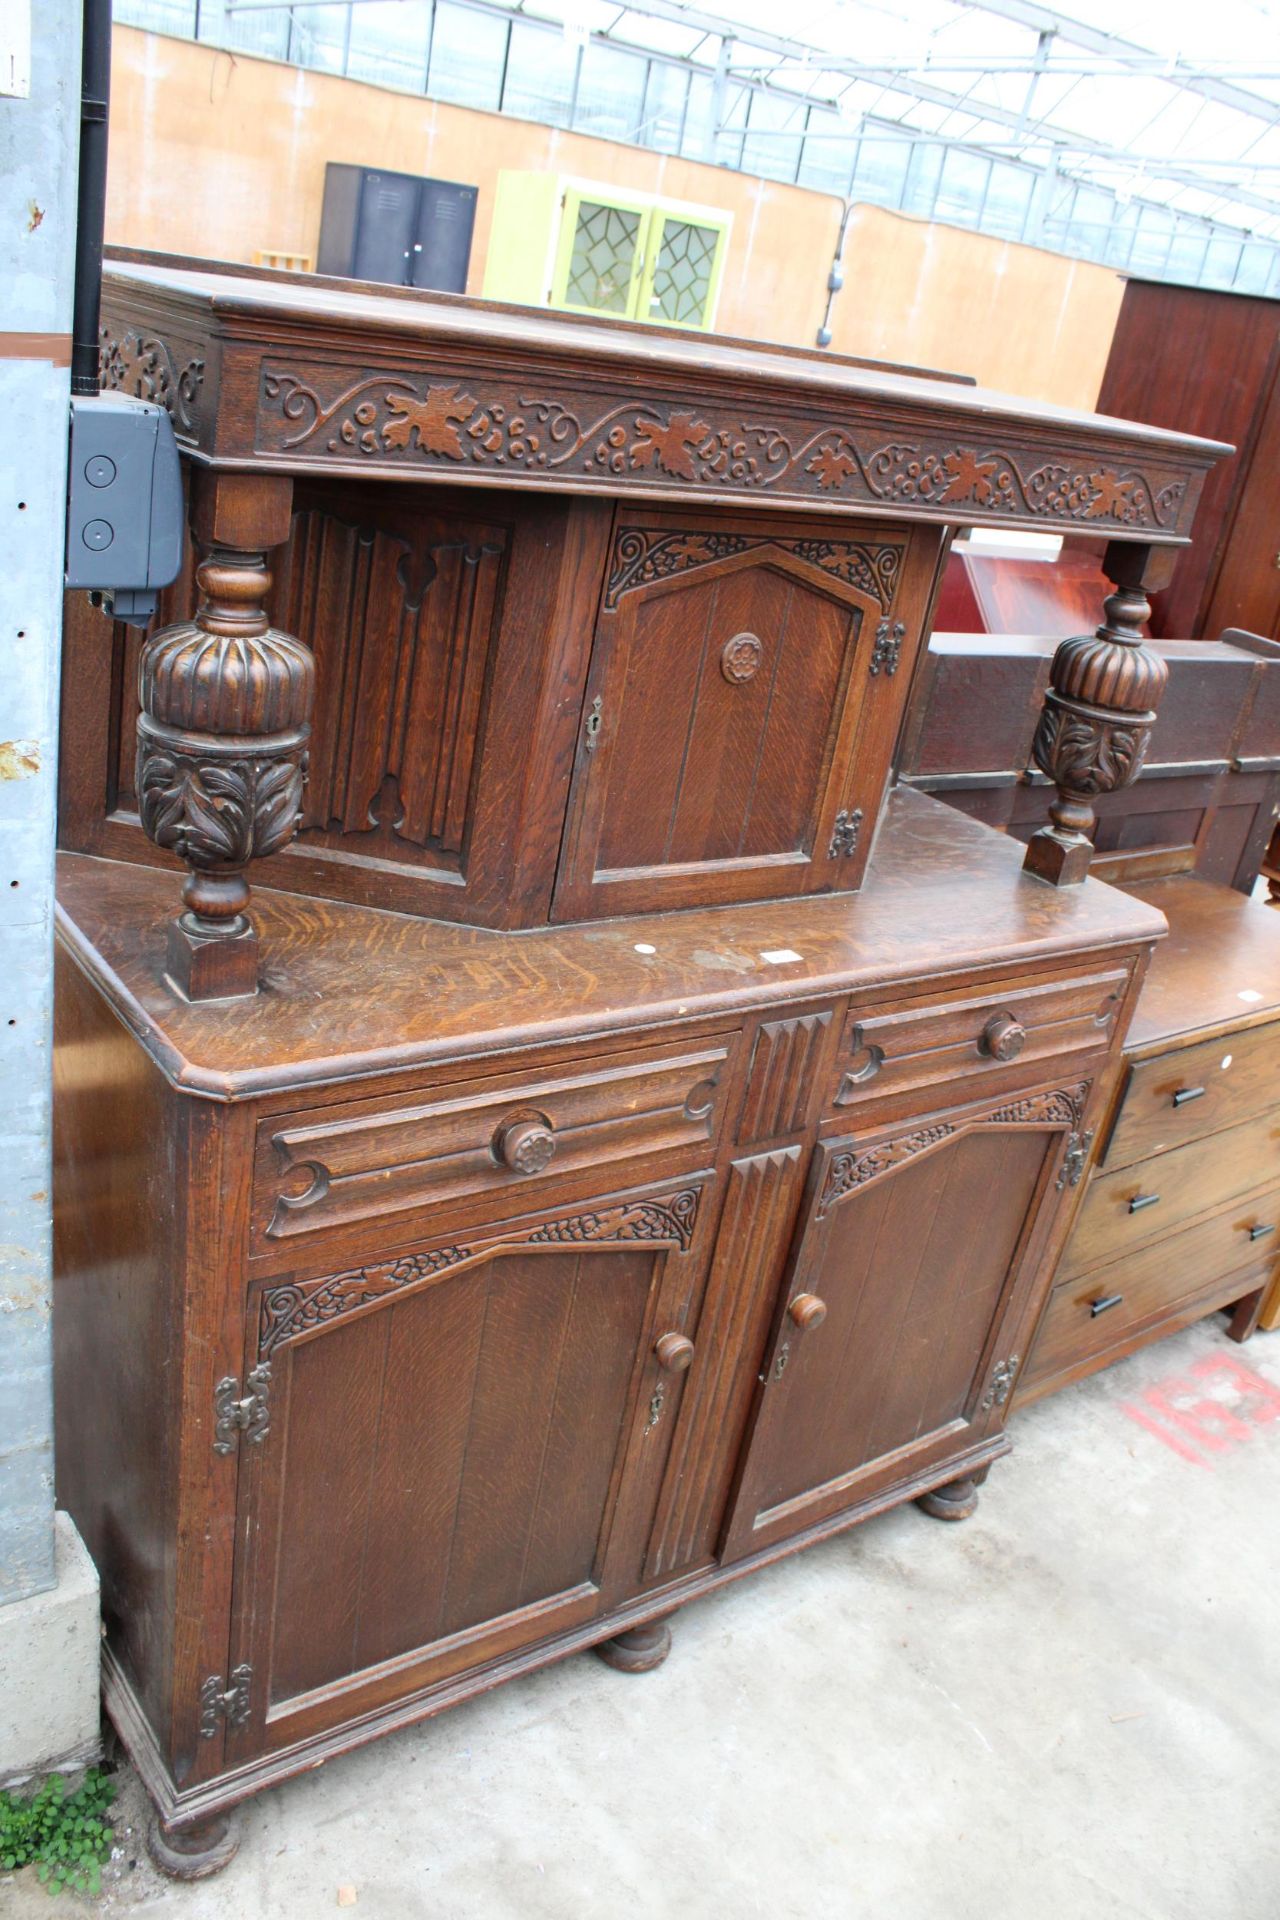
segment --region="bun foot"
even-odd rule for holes
[[[939,1487],[917,1497],[916,1504],[922,1511],[934,1518],[947,1521],[960,1521],[971,1517],[979,1503],[978,1487],[975,1478],[965,1477]]]
[[[147,1851],[154,1865],[167,1876],[181,1880],[196,1880],[212,1876],[226,1867],[239,1849],[239,1822],[237,1813],[230,1811],[212,1816],[204,1821],[180,1827],[170,1826],[157,1815],[152,1820],[147,1833]]]
[[[607,1665],[622,1672],[637,1673],[650,1671],[663,1664],[671,1649],[672,1635],[664,1617],[626,1631],[597,1645],[594,1650]]]

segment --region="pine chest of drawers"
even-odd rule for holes
[[[1227,889],[1187,875],[1129,889],[1167,915],[1171,935],[1158,949],[1141,994],[1113,1107],[1102,1128],[1090,1181],[1019,1384],[1018,1400],[1034,1399],[1206,1314],[1230,1306],[1233,1338],[1251,1333],[1280,1262],[1280,915]]]

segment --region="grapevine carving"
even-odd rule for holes
[[[638,405],[633,397],[603,404],[599,398],[535,395],[515,387],[486,392],[492,378],[459,380],[368,374],[327,393],[322,380],[270,365],[263,368],[257,445],[266,453],[305,452],[321,459],[351,455],[383,463],[469,465],[533,474],[570,473],[577,481],[631,479],[640,485],[675,482],[722,491],[761,491],[933,509],[953,519],[1080,523],[1107,530],[1179,532],[1187,479],[1109,465],[1085,455],[1038,462],[991,443],[930,444],[921,436],[885,440],[882,433],[808,419],[753,420],[738,416],[716,420],[709,405]]]

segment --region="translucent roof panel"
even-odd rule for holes
[[[622,92],[660,105],[635,117],[632,140],[836,193],[1155,273],[1216,284],[1280,293],[1280,0],[1124,0],[1072,0],[1065,8],[1027,0],[770,0],[722,0],[722,10],[691,0],[321,0],[115,0],[116,19],[459,100],[468,73],[488,72],[492,83],[474,104],[514,112],[588,129],[586,94],[572,74],[554,88],[526,68],[549,63],[581,71],[586,47],[602,43],[630,62]],[[422,14],[449,16],[422,59]],[[505,38],[508,57],[498,73],[491,52],[495,31]],[[404,57],[391,45],[397,13],[404,16]],[[478,58],[460,58],[470,16]],[[359,14],[377,20],[377,36],[351,25]]]

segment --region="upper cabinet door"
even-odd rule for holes
[[[649,212],[647,204],[600,198],[572,189],[566,191],[552,291],[552,305],[578,311],[624,318],[633,317],[644,268]]]
[[[1024,1322],[1050,1234],[1079,1165],[1080,1134],[1090,1093],[1088,1081],[1064,1083],[900,1123],[894,1128],[824,1141],[814,1156],[805,1219],[758,1384],[755,1417],[722,1557],[736,1560],[883,1494],[973,1449],[999,1425],[1021,1360],[1011,1346]]]
[[[924,624],[938,535],[898,528],[701,518],[653,513],[640,523],[618,516],[594,645],[555,904],[555,918],[566,920],[853,888],[861,878],[889,771],[900,712]],[[667,434],[653,449],[654,462],[673,470],[680,453]]]
[[[709,330],[714,321],[727,244],[729,216],[709,212],[696,216],[655,208],[650,219],[645,271],[636,318],[666,325]]]

